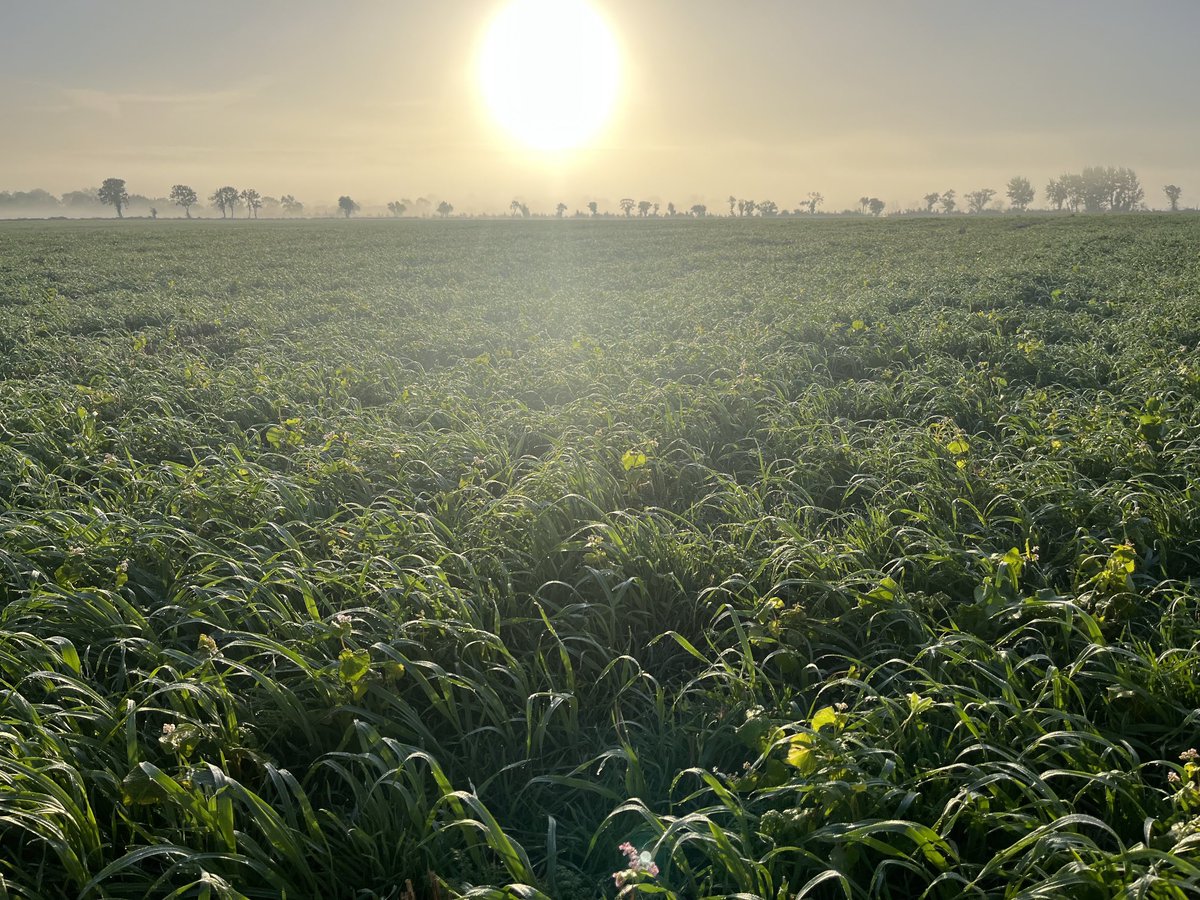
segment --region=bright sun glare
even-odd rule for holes
[[[619,82],[619,48],[611,30],[599,13],[584,0],[512,0],[490,24],[479,55],[479,77],[484,100],[495,119],[521,142],[539,150],[560,150],[580,146],[593,137],[606,122],[616,101]]]

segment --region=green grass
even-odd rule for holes
[[[1186,897],[1200,892],[1200,768],[1185,752],[1200,744],[1200,219],[1144,216],[872,222],[452,222],[4,224],[0,232],[0,897],[614,897],[623,841],[651,852],[661,872],[627,882],[624,893],[699,898]]]

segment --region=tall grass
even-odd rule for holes
[[[288,223],[220,228],[194,223],[5,225],[0,302],[0,893],[13,897],[714,897],[1180,897],[1200,890],[1200,636],[1200,350],[1200,226],[1185,217],[1036,221],[849,223]],[[628,867],[623,842],[654,862]]]

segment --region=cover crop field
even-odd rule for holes
[[[0,226],[0,895],[17,898],[102,897],[717,897],[1189,897],[1200,884],[1200,348],[1200,218],[1144,215],[874,221],[17,223]]]

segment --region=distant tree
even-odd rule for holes
[[[349,195],[341,195],[338,200],[338,205],[339,209],[348,220],[355,212],[359,211],[360,207]]]
[[[158,211],[156,207],[151,206],[149,210],[152,220],[157,220]]]
[[[696,217],[705,217],[707,213],[707,207],[703,204],[695,204],[690,209],[691,214]]]
[[[196,192],[189,186],[181,184],[176,184],[171,189],[169,196],[170,202],[185,209],[185,217],[190,219],[190,207],[198,202],[198,197]]]
[[[590,201],[587,203],[587,207],[592,217],[596,217],[598,214],[598,205],[597,201]]]
[[[247,217],[253,216],[256,219],[258,210],[262,205],[262,198],[260,193],[256,190],[247,188],[240,192],[239,197],[247,207]]]
[[[744,217],[753,215],[757,207],[757,203],[753,200],[749,199],[743,199],[738,202],[739,215]]]
[[[1084,169],[1082,175],[1087,186],[1085,190],[1089,210],[1098,211],[1130,212],[1142,208],[1145,195],[1135,171],[1125,167],[1090,167]]]
[[[234,215],[239,198],[239,192],[235,187],[229,186],[224,186],[217,189],[209,198],[214,207],[220,210],[223,218]]]
[[[803,204],[808,207],[809,214],[815,215],[818,207],[824,202],[825,198],[818,192],[809,192],[807,201]]]
[[[868,198],[868,207],[871,214],[876,217],[880,216],[886,206],[886,203],[878,198]]]
[[[1169,201],[1171,211],[1178,211],[1178,205],[1182,192],[1181,188],[1173,184],[1164,187],[1164,192]]]
[[[734,210],[737,203],[737,199],[731,194],[728,198],[728,202],[730,211],[730,216],[734,216]]]
[[[984,188],[967,194],[965,198],[967,202],[969,212],[977,214],[983,212],[996,194],[996,190],[989,188]]]
[[[1045,190],[1046,199],[1048,203],[1053,205],[1055,209],[1061,211],[1068,198],[1068,191],[1061,179],[1052,179],[1048,183]]]
[[[923,199],[926,205],[926,213],[932,213],[934,206],[938,204],[941,199],[941,195],[937,192],[933,192],[924,196]]]
[[[107,178],[97,191],[97,196],[101,203],[115,208],[118,218],[123,218],[123,208],[129,203],[129,196],[126,190],[126,183],[124,179],[114,178]]]
[[[660,208],[660,203],[657,202],[653,204],[652,216],[658,217]]]
[[[867,212],[870,202],[871,197],[863,196],[859,198],[859,203],[860,211],[865,214]]]
[[[563,202],[559,202],[555,208],[557,218],[562,218],[568,209],[567,205]]]
[[[673,202],[668,202],[667,207],[667,217],[674,217],[678,214],[675,206]]]
[[[291,215],[298,215],[303,212],[303,204],[297,200],[293,195],[287,194],[281,197],[279,202],[286,214]]]
[[[631,198],[624,198],[619,201],[619,205],[626,217],[630,217],[634,208],[635,208],[636,202]]]
[[[520,209],[522,205],[520,201],[516,199],[513,199],[510,204],[510,209],[511,213],[514,217],[518,216]]]
[[[772,217],[777,216],[779,211],[777,204],[773,201],[766,201],[760,202],[756,205],[760,215],[767,217]]]
[[[1086,199],[1087,187],[1082,175],[1076,174],[1065,174],[1060,177],[1059,181],[1065,193],[1067,207],[1073,212],[1078,212],[1080,208],[1086,206]]]
[[[394,217],[401,217],[407,208],[405,204],[399,201],[392,201],[387,204],[387,208],[390,214]]]
[[[1020,176],[1014,176],[1007,185],[1006,193],[1013,209],[1022,212],[1033,202],[1036,193],[1029,180]]]
[[[941,194],[940,204],[944,213],[952,213],[955,209],[957,205],[956,198],[956,192],[953,190],[947,190]]]
[[[452,213],[454,208],[453,205],[443,200],[436,206],[436,211],[442,218],[446,218]]]
[[[648,214],[653,204],[649,201],[638,201],[637,208],[640,217],[646,217]]]

